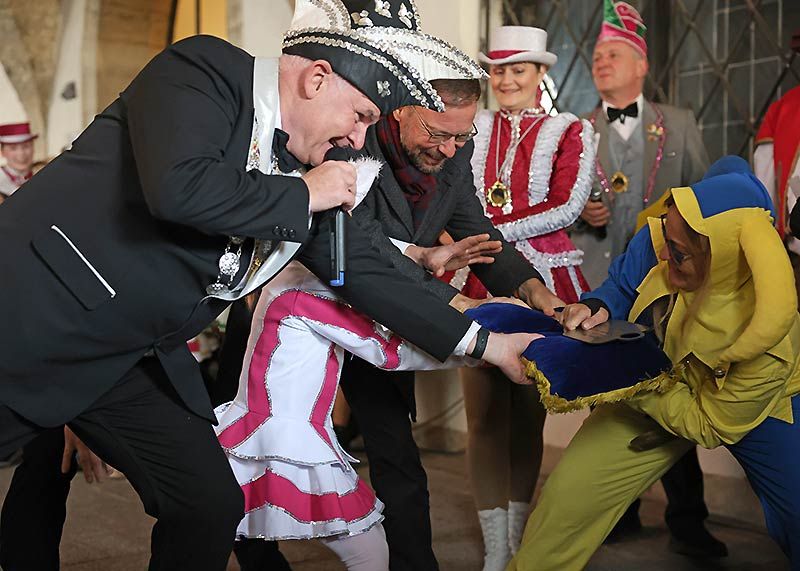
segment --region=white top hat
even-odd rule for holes
[[[547,32],[539,28],[523,26],[503,26],[496,29],[490,38],[488,54],[479,53],[478,58],[482,63],[493,65],[499,65],[518,62],[528,62],[544,64],[550,67],[556,63],[557,59],[556,55],[547,51]]]

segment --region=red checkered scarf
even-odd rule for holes
[[[415,231],[419,229],[431,202],[437,191],[437,180],[434,175],[426,174],[422,172],[410,162],[401,144],[399,122],[390,114],[379,121],[376,126],[376,134],[379,145],[392,170],[394,176],[403,191],[411,211]]]

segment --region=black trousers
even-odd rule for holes
[[[668,502],[665,512],[665,521],[673,535],[680,535],[683,529],[693,530],[707,518],[709,514],[704,500],[704,487],[702,470],[699,463],[696,447],[686,453],[662,478],[661,481],[667,496]]]
[[[224,340],[219,355],[219,367],[217,377],[208,389],[214,407],[233,400],[237,392],[251,326],[252,313],[244,299],[239,299],[230,306]],[[277,542],[257,538],[236,540],[233,551],[242,571],[292,571],[289,563],[281,553]]]
[[[672,535],[682,537],[687,533],[693,532],[708,516],[708,511],[704,499],[704,489],[702,469],[699,464],[696,446],[688,452],[662,476],[661,481],[667,497],[668,502],[665,511],[665,522]],[[636,517],[641,502],[638,498],[631,505],[620,520],[625,521]]]
[[[70,428],[102,459],[124,472],[142,500],[146,513],[157,519],[152,532],[150,571],[223,571],[226,567],[233,544],[236,528],[243,514],[243,496],[209,422],[188,411],[180,401],[157,360],[144,359],[86,411],[69,423]],[[12,482],[3,511],[1,565],[4,571],[50,571],[58,567],[51,557],[34,566],[28,556],[40,548],[43,541],[51,542],[45,550],[52,553],[52,533],[42,536],[43,528],[20,528],[15,524],[29,518],[35,523],[53,515],[63,523],[64,489],[55,490],[43,506],[26,516],[34,490],[20,478],[17,486]],[[38,434],[47,434],[6,407],[0,407],[0,457],[32,441]],[[35,455],[41,458],[54,458],[55,438],[48,439],[45,451]],[[13,528],[12,535],[7,539],[4,532]]]
[[[378,496],[385,504],[384,525],[390,554],[390,567],[392,571],[438,571],[438,564],[433,552],[427,479],[411,429],[410,409],[413,397],[414,372],[384,372],[358,358],[348,358],[345,362],[341,379],[342,388],[363,435],[368,458],[371,482]]]
[[[21,463],[15,470],[0,516],[0,565],[6,569],[30,569],[54,571],[59,570],[59,546],[66,514],[66,503],[71,481],[76,472],[75,466],[66,474],[61,473],[61,462],[64,446],[64,431],[61,427],[45,430],[25,446]]]

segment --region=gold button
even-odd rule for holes
[[[725,377],[726,375],[726,370],[721,367],[718,367],[714,369],[713,373],[714,377],[720,379]]]

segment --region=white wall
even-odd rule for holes
[[[283,34],[290,24],[294,8],[294,0],[229,0],[229,34],[230,40],[255,56],[266,57],[277,57],[280,53]]]
[[[58,58],[47,122],[48,126],[46,143],[47,157],[53,157],[57,155],[75,139],[85,127],[83,99],[84,86],[82,82],[83,74],[83,64],[84,28],[86,9],[86,0],[62,0],[62,32],[58,48]],[[71,99],[62,98],[62,93],[71,82],[75,84],[75,97]]]
[[[2,63],[0,61],[0,124],[4,124],[24,122],[27,120],[26,113],[16,90],[10,80]]]
[[[423,31],[447,41],[474,58],[477,54],[480,46],[481,27],[480,18],[480,0],[417,0],[416,4],[420,13],[421,22]]]
[[[263,56],[275,56],[279,54],[283,34],[290,24],[294,5],[294,0],[230,0],[230,36],[233,41],[254,55]],[[478,52],[481,28],[479,20],[480,0],[417,0],[424,31],[442,38],[473,56]]]
[[[28,120],[23,106],[16,90],[9,79],[4,66],[0,62],[0,124],[20,123]],[[0,165],[6,163],[4,159],[0,156]]]

